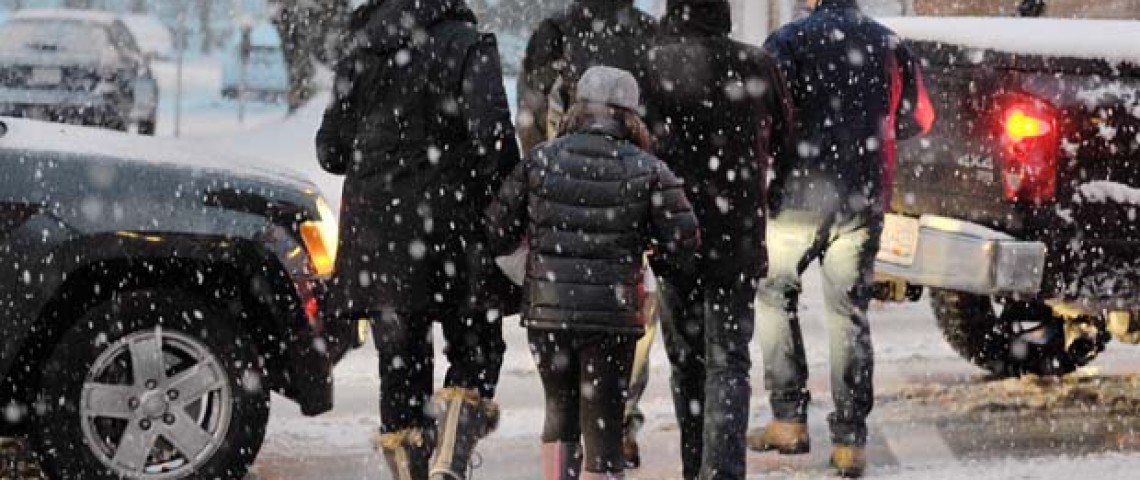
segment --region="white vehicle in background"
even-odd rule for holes
[[[113,14],[88,10],[28,9],[14,14],[0,26],[0,115],[30,118],[65,123],[86,125],[153,135],[156,125],[158,89],[147,60],[129,29]]]

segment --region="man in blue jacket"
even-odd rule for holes
[[[865,469],[866,419],[873,406],[873,353],[866,311],[871,297],[874,259],[879,247],[884,213],[890,205],[896,141],[929,131],[934,117],[923,83],[919,62],[893,32],[861,13],[855,0],[808,0],[812,14],[777,31],[766,41],[766,49],[776,58],[790,91],[793,107],[790,147],[776,156],[769,194],[769,220],[766,239],[769,255],[769,273],[757,296],[757,327],[763,348],[766,387],[770,393],[774,419],[764,430],[748,438],[752,449],[777,451],[784,454],[806,453],[809,448],[807,429],[807,366],[796,310],[801,287],[800,275],[812,261],[820,260],[824,281],[827,322],[830,334],[831,380],[836,411],[829,416],[833,444],[832,463],[842,476],[859,477]]]

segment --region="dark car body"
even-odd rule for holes
[[[157,104],[157,86],[146,59],[126,26],[112,14],[88,11],[43,9],[20,11],[0,26],[0,115],[14,116],[68,123],[98,126],[123,130],[135,125],[141,133],[153,134]]]
[[[268,386],[297,402],[305,414],[314,415],[329,410],[332,404],[331,368],[350,345],[345,339],[356,331],[346,326],[323,325],[317,312],[323,286],[298,231],[303,222],[335,221],[311,183],[288,175],[238,166],[129,136],[23,120],[5,119],[0,144],[0,314],[5,334],[0,341],[0,404],[28,404],[27,387],[36,383],[37,366],[60,333],[87,308],[124,290],[158,286],[197,293],[241,313],[241,330],[255,341],[257,352],[265,360]],[[4,428],[20,428],[19,417],[5,416]]]

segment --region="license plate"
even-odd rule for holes
[[[919,219],[896,215],[886,215],[880,249],[876,259],[882,261],[907,266],[913,265],[917,249],[919,236]]]
[[[33,68],[28,83],[33,86],[43,86],[58,85],[62,83],[63,77],[61,68]]]

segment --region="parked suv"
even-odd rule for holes
[[[920,292],[914,286],[929,286],[935,315],[948,341],[963,356],[998,375],[1065,374],[1091,361],[1112,337],[1132,343],[1140,341],[1140,127],[1140,21],[1010,18],[901,18],[883,20],[908,41],[924,61],[927,82],[939,119],[927,138],[901,143],[892,215],[888,216],[877,270],[900,297]]]
[[[331,367],[355,342],[356,329],[349,325],[323,324],[319,314],[323,280],[331,273],[336,243],[335,217],[311,183],[283,173],[240,166],[243,162],[189,153],[178,144],[99,130],[6,118],[0,120],[0,326],[0,435],[26,434],[50,478],[241,478],[257,454],[265,433],[271,390],[293,399],[307,416],[323,413],[332,407]]]
[[[79,10],[34,9],[19,11],[0,27],[0,115],[14,116],[122,130],[134,129],[144,135],[154,135],[159,90],[145,58],[129,30],[113,14]]]

